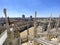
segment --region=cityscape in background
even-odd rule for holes
[[[0,45],[60,45],[60,0],[0,0]]]

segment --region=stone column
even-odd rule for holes
[[[30,41],[29,43],[30,40],[29,37],[29,33],[28,24],[29,20],[27,23],[27,42],[28,40],[27,45],[30,45]]]
[[[60,15],[58,20],[57,20],[56,31],[57,32],[59,27],[60,21]]]
[[[50,18],[47,29],[47,34],[48,32],[47,36],[47,40],[50,40],[51,38],[50,32],[51,28],[51,16]]]
[[[14,22],[14,39],[18,39],[16,40],[18,41],[14,42],[15,44],[17,42],[18,45],[21,45],[21,42],[20,33],[21,32],[17,31],[21,29],[18,27],[16,22]]]
[[[34,37],[38,36],[36,35],[37,33],[36,34],[37,30],[36,27],[37,29],[37,22],[36,15],[37,17],[37,12],[35,10],[35,14],[34,25]]]
[[[35,15],[34,24],[34,38],[38,37],[37,36],[37,20],[36,15],[37,17],[37,11],[35,11]],[[37,45],[37,42],[35,42],[35,39],[33,43],[35,43],[32,45]]]
[[[6,25],[7,33],[7,45],[12,45],[11,38],[11,32],[9,26],[8,19],[7,18],[6,9],[4,7],[4,11],[3,9],[6,21]]]

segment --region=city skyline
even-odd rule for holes
[[[10,17],[21,17],[23,14],[27,17],[29,17],[31,14],[34,18],[34,14],[36,10],[37,12],[37,17],[50,17],[50,16],[52,12],[52,17],[59,17],[60,13],[60,0],[0,0],[0,17],[2,17],[3,16],[4,18],[3,9],[6,8],[7,10],[7,15]]]

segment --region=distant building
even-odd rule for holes
[[[22,18],[24,21],[25,19],[25,15],[23,13]]]
[[[31,22],[33,19],[31,15],[30,18]]]
[[[0,26],[5,26],[3,25],[7,22],[5,22],[5,18],[0,18]]]

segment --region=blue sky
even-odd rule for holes
[[[53,17],[58,17],[60,13],[60,0],[0,0],[0,17],[2,17],[3,16],[4,18],[3,9],[6,8],[7,10],[7,15],[10,17],[21,17],[23,13],[24,14],[25,14],[26,17],[29,17],[31,14],[34,18],[34,12],[37,11],[37,17],[49,17],[51,14],[51,12]]]

